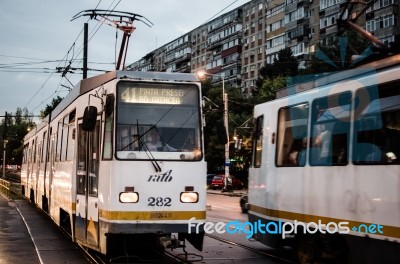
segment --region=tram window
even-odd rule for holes
[[[41,163],[42,161],[41,155],[42,153],[42,141],[40,141],[38,142],[38,146],[37,159],[38,163]]]
[[[51,148],[51,147],[55,148],[53,146],[54,141],[54,137],[52,135],[53,129],[54,128],[50,127],[49,136],[49,149],[47,151],[47,161],[50,161],[50,154],[54,155],[54,149]]]
[[[24,146],[23,153],[23,158],[22,162],[23,164],[27,164],[27,154],[29,146],[29,144],[25,144]]]
[[[57,135],[56,156],[56,161],[60,161],[61,154],[62,138],[62,133],[63,123],[62,118],[58,123]]]
[[[257,168],[261,166],[262,157],[263,141],[263,116],[261,116],[256,119],[254,135],[252,136],[254,137],[253,142],[254,142],[253,147],[253,166]]]
[[[36,157],[37,143],[37,137],[33,142],[33,149],[34,147],[33,154],[33,163],[36,163]]]
[[[47,135],[46,130],[43,134],[43,144],[41,154],[41,161],[39,162],[43,162],[42,163],[46,161],[45,158],[46,158],[47,148]]]
[[[66,156],[68,144],[67,145],[68,135],[68,131],[69,115],[66,115],[63,120],[62,131],[63,131],[62,134],[61,152],[61,156],[60,160],[63,161],[67,160],[66,159]]]
[[[347,162],[350,122],[351,96],[351,91],[317,99],[313,101],[312,106],[311,135],[310,162],[311,166],[325,166],[346,165],[348,161]]]
[[[199,97],[198,86],[190,84],[163,84],[159,83],[153,84],[125,82],[118,82],[116,122],[116,128],[115,132],[116,142],[116,158],[121,159],[153,159],[178,160],[198,160],[202,158],[201,147],[201,127]],[[160,143],[148,148],[143,147],[151,144],[150,136],[153,131],[158,131]],[[150,150],[152,152],[152,156],[145,153]]]
[[[89,163],[90,167],[88,173],[88,180],[89,196],[96,197],[97,197],[98,193],[98,187],[99,165],[99,129],[100,123],[101,122],[97,121],[95,129],[91,132],[89,134],[89,141],[90,139],[89,146]]]
[[[385,165],[400,164],[400,92],[398,89],[399,83],[393,83],[378,87],[371,87],[360,89],[356,92],[356,100],[359,104],[355,106],[355,112],[353,150],[353,163],[357,165],[381,164]]]
[[[105,117],[104,134],[103,155],[103,160],[108,160],[112,159],[113,144],[112,137],[113,139],[114,115],[114,102],[115,98],[114,94],[109,94],[108,96],[107,94],[106,105]]]
[[[71,160],[73,159],[74,155],[74,147],[75,143],[74,142],[75,124],[75,118],[76,112],[74,109],[69,115],[69,121],[67,127],[68,133],[67,131],[68,136],[68,140],[66,143],[66,160],[70,161]]]
[[[77,165],[77,193],[80,194],[85,194],[86,186],[86,177],[87,163],[86,159],[87,147],[87,137],[88,133],[82,129],[82,124],[79,124],[78,140]]]
[[[278,125],[277,142],[276,146],[277,148],[275,160],[277,166],[305,166],[306,162],[307,146],[307,130],[309,106],[308,103],[303,103],[298,105],[281,108],[278,113]]]

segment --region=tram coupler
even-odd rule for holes
[[[177,248],[184,247],[184,245],[181,240],[177,239],[176,237],[164,236],[159,238],[160,245],[165,249],[170,249],[172,250]]]

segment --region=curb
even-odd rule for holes
[[[207,194],[223,195],[233,197],[240,197],[245,194],[247,194],[247,191],[239,192],[227,192],[215,191],[211,191],[207,190]]]

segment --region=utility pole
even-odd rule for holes
[[[6,158],[6,154],[7,140],[6,136],[7,132],[7,112],[5,112],[4,130],[3,135],[3,162],[2,166],[3,172],[2,177],[5,178],[5,172]]]
[[[224,181],[224,186],[222,190],[223,191],[227,190],[228,191],[232,191],[232,179],[230,176],[230,162],[229,143],[230,145],[229,137],[229,133],[228,112],[228,95],[225,91],[225,76],[221,74],[210,74],[203,70],[196,73],[199,78],[203,78],[205,76],[219,76],[222,82],[222,97],[224,106],[223,119],[224,126],[226,135],[225,152],[224,163],[224,176],[225,174]]]
[[[83,79],[86,79],[87,77],[88,66],[87,68],[88,61],[88,23],[84,23],[84,42],[83,59]]]
[[[224,111],[224,116],[223,114],[224,121],[224,125],[226,130],[227,142],[225,145],[225,181],[229,181],[230,177],[230,173],[229,168],[230,164],[229,149],[229,136],[228,117],[228,95],[229,94],[225,93],[225,77],[223,76],[221,76],[222,80],[223,95]],[[225,186],[229,185],[230,184],[226,184]]]

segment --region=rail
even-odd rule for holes
[[[4,194],[8,197],[12,196],[11,195],[10,186],[11,185],[10,182],[2,179],[0,179],[0,192]]]

